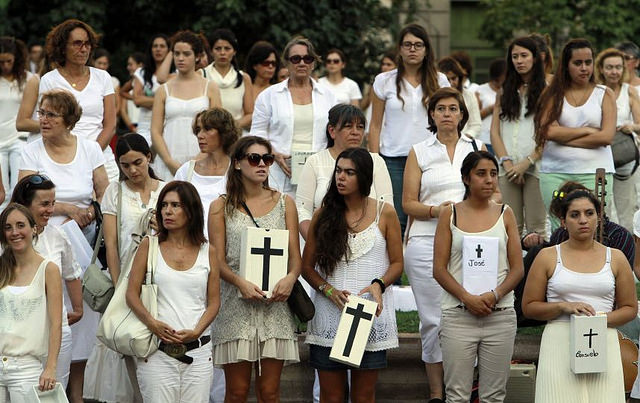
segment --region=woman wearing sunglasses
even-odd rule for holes
[[[81,282],[82,270],[75,259],[71,245],[65,233],[53,225],[48,225],[55,205],[55,185],[46,175],[33,174],[25,177],[17,183],[11,198],[11,203],[17,203],[27,208],[35,219],[37,239],[33,243],[35,249],[39,254],[57,265],[65,285],[67,297],[65,297],[66,303],[62,305],[62,335],[60,351],[58,357],[56,373],[56,379],[66,389],[69,378],[69,374],[72,356],[72,332],[70,326],[80,320],[83,314],[82,286]],[[72,309],[67,310],[66,304]]]
[[[276,162],[270,173],[271,186],[294,197],[296,188],[291,182],[291,156],[293,151],[310,152],[317,152],[326,147],[325,131],[329,109],[337,103],[335,97],[329,89],[315,81],[311,75],[319,58],[312,43],[306,38],[296,37],[287,44],[283,53],[283,61],[290,74],[288,79],[263,91],[256,100],[252,121],[251,134],[265,138],[273,145]]]
[[[213,203],[210,210],[209,231],[210,242],[215,246],[221,265],[221,308],[212,328],[214,364],[225,370],[226,390],[225,402],[246,402],[248,394],[252,371],[255,367],[257,374],[255,391],[263,402],[278,402],[280,397],[280,377],[283,365],[299,361],[295,322],[286,301],[299,274],[301,262],[296,208],[292,198],[269,187],[269,168],[275,162],[270,143],[262,138],[254,136],[246,136],[237,141],[232,152],[231,166],[227,175],[227,193]],[[244,228],[256,226],[272,229],[285,229],[289,230],[288,259],[288,274],[276,284],[271,298],[267,299],[260,287],[239,276],[241,237]],[[243,297],[238,299],[238,290]]]
[[[258,41],[252,46],[247,55],[245,70],[252,80],[253,94],[254,104],[258,95],[264,90],[273,84],[278,83],[276,73],[280,69],[280,65],[277,52],[275,48],[271,43],[264,41]]]
[[[238,42],[233,32],[223,27],[214,31],[211,38],[213,62],[202,70],[207,79],[216,83],[220,90],[222,106],[232,114],[238,127],[242,129],[249,129],[251,125],[251,116],[253,111],[254,98],[250,76],[239,69],[236,55],[238,48]]]
[[[407,217],[402,208],[403,175],[407,157],[412,146],[428,138],[432,134],[428,130],[427,102],[429,98],[438,88],[450,86],[446,76],[436,70],[434,52],[427,33],[421,25],[411,24],[402,29],[398,38],[398,68],[378,75],[373,83],[372,114],[369,130],[369,148],[371,152],[378,153],[384,158],[393,184],[394,206],[399,217],[403,234],[406,226]]]
[[[356,82],[344,76],[343,72],[346,66],[346,59],[344,54],[340,49],[333,48],[328,51],[325,58],[325,64],[327,76],[320,78],[318,81],[332,90],[338,103],[342,103],[351,104],[357,107],[362,98],[362,94],[358,85]]]

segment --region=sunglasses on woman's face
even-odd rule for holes
[[[263,161],[266,166],[271,166],[275,160],[275,156],[273,154],[269,154],[269,153],[261,155],[257,153],[249,153],[251,154],[246,154],[245,156],[249,164],[253,167],[255,167],[259,165],[261,160]]]
[[[303,60],[305,64],[310,64],[314,62],[316,60],[310,55],[306,55],[302,56],[298,55],[294,55],[290,57],[289,56],[289,61],[293,64],[299,64]]]
[[[264,60],[259,64],[265,67],[276,67],[276,62],[274,61],[268,60]]]
[[[325,62],[327,64],[337,64],[341,63],[341,60],[339,59],[326,59]]]

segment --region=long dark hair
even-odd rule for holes
[[[366,125],[366,117],[359,107],[349,104],[337,104],[330,109],[328,113],[328,122],[326,128],[327,148],[333,147],[335,143],[329,132],[329,126],[334,127],[335,130],[340,130],[348,123],[356,122],[358,124]]]
[[[54,184],[47,176],[40,174],[31,174],[22,178],[16,185],[13,190],[10,203],[16,203],[26,207],[30,207],[38,190],[48,190],[56,188]]]
[[[231,60],[231,64],[236,72],[238,73],[236,81],[235,88],[239,87],[243,81],[243,76],[240,71],[237,60],[236,56],[239,49],[238,41],[235,35],[231,30],[224,28],[219,28],[214,31],[211,36],[211,44],[214,49],[216,41],[220,40],[224,40],[228,42],[233,48],[236,53]]]
[[[250,49],[246,57],[245,72],[248,73],[254,83],[257,73],[254,66],[264,61],[273,53],[276,59],[275,62],[276,63],[273,76],[269,82],[272,84],[277,84],[277,73],[280,68],[280,59],[277,51],[273,45],[266,41],[257,41]]]
[[[521,37],[512,41],[508,48],[506,56],[507,64],[507,68],[505,80],[502,87],[500,119],[504,120],[515,121],[520,117],[521,99],[518,90],[522,84],[528,84],[527,97],[527,110],[525,116],[529,116],[535,112],[537,103],[540,96],[546,85],[544,67],[539,48],[534,40],[530,37]],[[521,76],[515,68],[511,55],[515,46],[526,48],[532,53],[533,59],[530,82],[525,83]]]
[[[164,226],[162,216],[162,204],[168,192],[175,192],[178,194],[183,209],[187,216],[187,231],[189,240],[196,245],[202,245],[208,241],[203,235],[204,227],[204,219],[203,206],[198,191],[191,183],[183,181],[171,181],[164,186],[159,195],[156,205],[156,220],[158,228],[158,240],[161,242],[166,240],[168,235],[168,231]]]
[[[148,45],[146,52],[146,58],[143,69],[143,75],[144,81],[143,86],[149,86],[149,88],[153,88],[153,83],[152,79],[156,71],[156,63],[152,51],[153,43],[157,38],[161,38],[165,41],[168,50],[171,49],[171,43],[167,35],[160,33],[153,35]],[[173,70],[173,62],[172,66],[171,70]]]
[[[242,181],[242,173],[240,169],[235,169],[236,163],[245,158],[249,147],[255,144],[261,145],[267,148],[267,153],[272,153],[272,147],[269,141],[261,137],[255,136],[243,136],[234,145],[230,156],[231,160],[227,175],[227,180],[225,206],[225,210],[227,214],[231,214],[240,208],[245,200],[245,192],[244,185]],[[263,188],[269,189],[268,178],[263,183]]]
[[[419,69],[420,75],[420,82],[423,92],[422,103],[426,110],[428,98],[439,88],[438,84],[437,71],[435,64],[435,59],[434,52],[427,33],[423,27],[417,24],[411,24],[404,27],[401,31],[399,35],[397,46],[398,51],[396,85],[397,97],[401,102],[404,108],[404,100],[401,95],[401,89],[404,84],[403,80],[405,72],[404,64],[400,53],[400,49],[405,35],[411,34],[419,38],[424,42],[425,48],[425,56]]]
[[[0,215],[0,228],[3,228],[0,232],[0,245],[2,246],[3,252],[0,256],[0,289],[1,289],[9,285],[15,278],[16,259],[12,249],[9,247],[7,237],[4,229],[9,215],[16,210],[20,211],[26,218],[32,228],[35,228],[36,224],[35,219],[27,207],[16,203],[10,203]],[[37,239],[37,234],[34,234],[34,239]]]
[[[134,151],[139,152],[146,156],[151,156],[152,154],[149,146],[145,138],[139,134],[135,133],[127,133],[118,137],[115,150],[116,152],[116,160],[120,172],[119,181],[124,181],[128,179],[120,167],[119,159],[124,155],[130,151]],[[157,180],[159,179],[155,174],[150,163],[147,170],[150,177]]]
[[[463,92],[463,88],[465,73],[465,71],[462,67],[457,60],[450,56],[442,58],[438,61],[438,70],[446,75],[448,72],[452,72],[454,74],[458,77],[458,83],[457,87],[453,87],[457,90],[462,93]]]
[[[346,212],[346,205],[343,196],[338,192],[334,167],[334,172],[330,186],[323,200],[314,232],[316,239],[316,260],[321,272],[328,276],[334,272],[337,265],[343,257],[348,259],[349,255],[348,235],[349,227],[345,216]],[[373,160],[369,152],[363,148],[350,148],[343,151],[336,160],[335,168],[341,159],[348,159],[352,161],[355,167],[359,192],[361,196],[365,197],[369,196],[373,177]]]
[[[585,189],[583,190],[575,190],[570,193],[565,197],[561,206],[561,211],[562,219],[566,219],[566,216],[569,210],[570,205],[574,200],[579,199],[585,198],[589,200],[593,205],[596,211],[597,215],[599,215],[601,210],[601,206],[599,201],[595,195],[590,191]]]
[[[465,188],[464,199],[466,200],[470,195],[470,187],[465,181],[470,179],[471,172],[478,164],[481,160],[486,159],[491,161],[495,166],[496,170],[499,170],[499,166],[497,161],[494,156],[490,153],[484,150],[480,150],[469,153],[465,158],[461,166],[461,177]]]
[[[22,91],[26,80],[27,48],[23,41],[20,40],[13,37],[8,37],[4,36],[0,38],[0,53],[8,53],[14,55],[14,61],[11,73],[18,83],[18,88]]]
[[[562,112],[563,102],[565,96],[565,92],[570,88],[571,83],[571,79],[568,67],[570,61],[574,50],[583,49],[589,49],[595,58],[593,48],[588,40],[580,38],[570,40],[564,47],[561,54],[560,62],[557,67],[556,73],[553,77],[551,84],[545,88],[538,101],[538,106],[535,117],[536,144],[538,148],[543,146],[547,136],[547,132],[551,123],[559,119]],[[546,105],[550,105],[550,109],[547,116],[543,116],[546,110]],[[592,84],[595,82],[593,73],[589,79]],[[545,121],[541,120],[545,117]]]

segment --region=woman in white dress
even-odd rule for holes
[[[206,79],[215,82],[219,89],[222,107],[230,112],[234,118],[237,126],[243,130],[249,130],[251,126],[251,118],[254,106],[254,99],[251,79],[248,74],[239,69],[236,54],[239,46],[236,38],[231,30],[221,28],[214,31],[211,37],[213,62],[203,69]]]
[[[52,390],[56,384],[56,368],[61,339],[62,298],[60,273],[58,267],[38,254],[32,244],[36,234],[35,220],[27,208],[18,204],[10,204],[0,215],[0,244],[3,250],[0,260],[0,353],[4,367],[0,375],[0,397],[3,402],[26,403],[34,400],[32,386],[38,386],[41,391]]]
[[[115,133],[116,121],[116,104],[113,83],[109,74],[105,71],[88,66],[92,51],[96,49],[99,37],[89,25],[79,20],[69,19],[53,28],[47,36],[47,56],[55,68],[43,76],[40,82],[39,91],[40,97],[44,93],[53,89],[63,89],[69,91],[77,100],[83,111],[82,115],[75,128],[74,134],[87,139],[98,142],[104,153],[106,170],[110,180],[117,180],[118,172],[112,151],[109,145]]]
[[[528,275],[522,302],[523,313],[529,318],[547,321],[540,346],[539,364],[536,380],[536,403],[575,402],[600,402],[625,403],[625,394],[620,349],[616,327],[626,323],[636,317],[638,306],[631,268],[622,252],[614,248],[605,247],[594,239],[601,205],[591,191],[577,190],[566,195],[562,207],[562,224],[569,232],[569,239],[563,243],[542,250],[537,256]],[[573,374],[570,363],[570,318],[572,314],[592,316],[600,312],[606,314],[607,327],[606,342],[606,372],[587,374]]]
[[[65,233],[54,225],[48,225],[49,220],[53,213],[55,202],[55,186],[51,180],[44,175],[35,174],[26,176],[19,181],[15,188],[12,196],[11,203],[17,203],[27,207],[35,219],[38,237],[34,241],[34,247],[39,254],[56,264],[64,281],[64,302],[62,306],[62,337],[60,351],[57,364],[56,379],[66,389],[69,377],[72,357],[72,332],[70,326],[79,321],[83,315],[82,283],[81,283],[82,269],[76,261],[71,244]]]
[[[179,31],[172,39],[172,54],[178,72],[176,78],[160,87],[156,93],[154,101],[151,128],[152,146],[157,154],[154,164],[154,169],[158,177],[163,180],[171,180],[181,165],[198,154],[199,150],[197,139],[189,134],[193,119],[198,112],[221,105],[219,90],[215,84],[208,81],[196,72],[197,56],[203,52],[202,42],[198,36],[190,31]]]

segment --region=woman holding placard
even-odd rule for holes
[[[544,249],[536,257],[526,283],[522,304],[523,312],[529,318],[548,321],[543,334],[541,343],[538,373],[536,381],[536,403],[566,401],[566,396],[583,396],[587,401],[625,402],[624,383],[619,344],[615,328],[632,320],[638,311],[632,272],[627,260],[621,251],[607,247],[594,240],[601,205],[593,194],[584,190],[578,190],[567,194],[562,207],[562,224],[569,232],[569,239],[558,245]],[[606,313],[607,332],[606,337],[606,372],[575,375],[571,370],[570,355],[570,315],[580,315],[593,316],[597,313]]]
[[[494,203],[491,198],[498,184],[498,163],[492,155],[484,150],[467,154],[460,169],[465,189],[463,201],[441,211],[435,235],[433,275],[444,290],[441,305],[440,339],[444,370],[445,390],[448,402],[468,402],[470,398],[475,362],[477,357],[479,373],[479,395],[481,401],[503,402],[506,396],[506,385],[510,371],[510,363],[516,331],[516,315],[513,305],[513,290],[523,276],[523,263],[516,219],[509,206]]]
[[[216,247],[221,266],[221,310],[212,327],[214,365],[224,367],[226,383],[225,402],[245,402],[248,395],[253,367],[257,368],[256,392],[264,402],[277,402],[280,398],[280,377],[283,365],[299,361],[295,322],[286,301],[300,272],[300,258],[297,213],[292,198],[268,187],[269,168],[275,160],[271,145],[267,140],[254,136],[246,136],[237,141],[231,154],[231,164],[227,174],[226,194],[212,203],[209,214],[209,241]],[[276,283],[269,298],[260,286],[248,281],[239,274],[243,233],[249,227],[288,230],[288,274]]]
[[[314,295],[316,314],[308,326],[306,342],[310,345],[310,363],[318,372],[320,383],[320,401],[343,402],[348,365],[332,361],[329,357],[332,345],[336,342],[338,325],[343,307],[351,294],[358,295],[368,294],[367,298],[378,304],[372,329],[366,342],[365,352],[358,368],[351,368],[351,401],[356,402],[374,402],[378,370],[386,367],[386,350],[398,346],[396,322],[391,289],[385,294],[386,285],[391,285],[402,273],[402,247],[399,220],[392,206],[368,197],[373,179],[373,160],[370,153],[362,148],[348,148],[337,157],[333,178],[321,207],[315,214],[311,222],[305,247],[303,267],[304,276],[311,286],[320,291]]]

